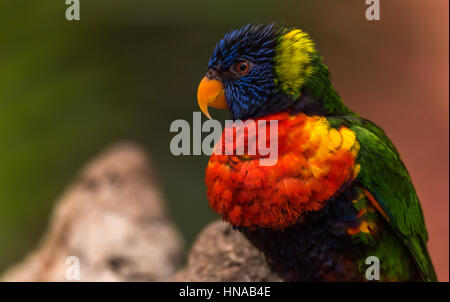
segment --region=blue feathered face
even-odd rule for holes
[[[208,65],[207,79],[220,81],[223,86],[226,104],[234,119],[243,119],[259,117],[275,111],[274,107],[280,107],[287,105],[287,101],[282,101],[285,97],[277,90],[273,66],[275,53],[281,30],[273,24],[267,25],[247,25],[238,30],[234,30],[226,34],[222,40],[215,46]]]

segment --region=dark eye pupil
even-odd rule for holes
[[[240,71],[246,71],[247,67],[248,66],[244,63],[242,63],[241,65],[240,63],[239,69],[240,67]]]

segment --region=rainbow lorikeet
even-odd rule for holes
[[[233,120],[276,120],[278,124],[278,159],[273,166],[262,166],[257,156],[212,154],[206,172],[207,197],[211,207],[263,252],[272,270],[288,281],[366,281],[367,257],[376,256],[379,260],[379,280],[384,281],[436,281],[436,276],[426,245],[428,238],[420,203],[409,175],[394,145],[378,126],[347,108],[331,84],[329,71],[309,35],[300,29],[269,24],[265,25],[249,25],[227,33],[214,49],[209,62],[207,73],[199,85],[198,100],[201,109],[209,118],[208,106],[230,110]]]

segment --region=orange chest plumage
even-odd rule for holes
[[[359,145],[353,131],[343,126],[338,129],[331,127],[326,118],[318,116],[308,116],[304,114],[290,115],[288,111],[257,119],[260,120],[278,120],[277,140],[278,152],[276,163],[271,166],[261,166],[260,155],[220,155],[217,146],[209,161],[206,171],[207,198],[211,207],[232,225],[250,227],[285,227],[297,222],[309,211],[320,210],[326,203],[343,185],[352,181],[359,172],[359,165],[354,162],[359,151]]]

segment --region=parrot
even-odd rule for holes
[[[206,74],[198,85],[197,98],[199,108],[210,119],[208,107],[228,110],[232,121],[277,121],[278,158],[273,165],[261,165],[258,159],[264,155],[225,154],[216,148],[211,155],[205,171],[206,194],[210,207],[235,229],[243,234],[264,256],[271,270],[286,281],[363,282],[375,280],[387,282],[431,282],[438,281],[427,248],[428,235],[420,202],[410,176],[394,145],[381,128],[348,108],[332,85],[330,72],[310,35],[301,29],[275,23],[263,24],[249,24],[229,32],[216,44],[209,59]]]

